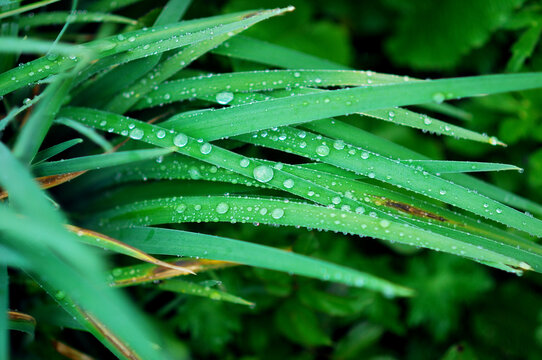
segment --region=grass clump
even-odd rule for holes
[[[372,357],[452,358],[464,352],[482,358],[499,354],[491,348],[506,331],[495,319],[495,312],[507,309],[502,318],[520,316],[515,306],[529,314],[526,334],[509,348],[510,356],[531,356],[542,326],[536,319],[538,296],[530,294],[529,287],[539,287],[542,264],[542,206],[528,196],[521,196],[474,173],[504,174],[524,171],[513,156],[494,159],[484,151],[502,151],[506,144],[473,120],[501,111],[535,117],[534,105],[527,113],[519,107],[542,88],[542,74],[536,64],[525,72],[427,79],[419,72],[409,76],[390,75],[396,68],[359,71],[347,66],[351,54],[346,35],[324,20],[315,20],[314,7],[300,0],[301,19],[293,6],[248,11],[242,1],[229,1],[219,13],[185,0],[168,0],[155,7],[147,0],[73,2],[71,9],[49,1],[0,4],[1,92],[3,104],[0,126],[0,248],[0,314],[0,358],[29,358],[39,353],[48,357],[146,359],[254,356],[258,358],[319,358],[318,352],[337,359]],[[401,48],[406,57],[390,59],[418,71],[460,67],[461,57],[502,29],[528,29],[515,44],[506,70],[522,70],[537,45],[531,28],[520,20],[537,13],[537,7],[518,8],[519,1],[503,1],[491,11],[479,0],[472,7],[490,19],[462,30],[448,47],[432,57],[420,48],[421,34],[410,47],[403,37],[417,31],[418,19],[435,10],[428,5],[398,23],[405,34],[392,36],[386,46],[392,53]],[[313,22],[325,43],[337,36],[338,53],[327,58],[306,40],[296,49],[289,48],[280,24]],[[459,324],[469,304],[476,306],[467,326]],[[527,130],[513,138],[505,130],[498,133],[517,144]],[[444,151],[451,154],[478,153],[445,161]],[[357,5],[339,1],[338,14]],[[439,23],[443,37],[450,35],[450,25]],[[389,9],[366,5],[384,13],[399,5],[389,2]],[[425,332],[430,332],[433,342],[422,346]],[[531,272],[525,281],[508,277]],[[489,294],[496,300],[485,303],[480,299]],[[506,99],[499,106],[490,99]]]

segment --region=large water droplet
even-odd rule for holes
[[[216,100],[219,104],[224,105],[225,105],[231,102],[234,98],[234,94],[230,92],[221,92],[216,95]]]
[[[445,99],[445,95],[443,93],[439,92],[433,94],[432,99],[433,97],[433,101],[435,101],[437,103],[442,103]]]
[[[254,178],[258,181],[264,183],[268,182],[273,178],[274,174],[273,169],[267,166],[262,165],[257,167],[253,170],[253,172]]]
[[[240,166],[244,168],[248,167],[250,163],[250,160],[246,158],[244,158],[240,160]]]
[[[156,134],[157,138],[161,139],[165,137],[166,136],[166,132],[163,130],[158,130],[158,132]]]
[[[316,153],[320,156],[327,156],[329,154],[330,150],[328,146],[324,145],[321,145],[316,148]]]
[[[216,212],[219,214],[225,214],[229,209],[229,205],[227,204],[228,203],[222,202],[218,204],[216,208]]]
[[[281,208],[276,208],[271,212],[271,216],[275,219],[281,219],[284,214],[284,210]]]
[[[173,142],[175,146],[180,147],[184,147],[188,142],[188,138],[185,134],[181,133],[179,133],[179,134],[175,136]]]
[[[143,130],[137,128],[133,128],[135,129],[132,129],[129,136],[131,136],[129,137],[136,140],[143,139],[141,138],[145,135],[144,134]]]
[[[294,180],[290,179],[288,179],[283,182],[284,187],[289,189],[294,187]]]
[[[203,143],[200,148],[200,152],[205,155],[210,153],[212,150],[212,145],[209,143]]]

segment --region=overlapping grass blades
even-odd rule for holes
[[[341,65],[238,34],[261,21],[294,9],[290,8],[244,12],[178,22],[190,1],[170,0],[149,29],[131,19],[107,13],[50,13],[13,19],[14,28],[90,21],[132,24],[132,30],[73,46],[19,36],[15,30],[0,39],[0,50],[17,54],[21,51],[44,56],[0,74],[0,96],[5,96],[8,114],[0,123],[0,129],[15,133],[12,152],[0,143],[0,198],[8,197],[9,206],[0,202],[0,247],[5,255],[0,261],[0,313],[7,314],[7,265],[22,268],[81,325],[121,359],[168,358],[152,325],[114,287],[145,284],[145,289],[172,291],[245,305],[254,305],[247,299],[209,287],[191,276],[155,284],[151,283],[183,274],[244,264],[368,289],[390,296],[413,296],[415,291],[372,274],[289,251],[239,240],[156,226],[194,222],[250,223],[301,227],[331,231],[379,239],[458,255],[499,269],[519,274],[530,269],[542,273],[542,247],[532,240],[542,236],[542,221],[512,207],[542,214],[541,206],[461,173],[477,171],[521,170],[514,165],[432,160],[333,117],[357,114],[357,121],[383,120],[425,131],[496,145],[505,145],[495,138],[399,106],[416,106],[463,119],[465,112],[439,103],[446,100],[542,87],[542,73],[494,75],[421,81],[393,75],[351,70]],[[185,68],[208,52],[289,69],[201,75]],[[54,120],[55,126],[67,126],[82,133],[104,149],[105,154],[79,139],[61,139],[42,149]],[[80,242],[145,261],[107,271],[101,258]],[[59,195],[60,209],[55,209],[30,177],[34,175],[42,188],[63,183],[93,169]],[[109,11],[133,4],[138,0],[122,0],[114,2],[98,1],[89,6],[90,11]],[[296,155],[299,165],[261,159],[263,147],[275,150],[276,159],[287,153]],[[5,315],[0,322],[0,349],[6,348],[9,324]],[[41,93],[17,108],[30,86]],[[29,8],[16,7],[0,15],[8,18]],[[150,255],[179,256],[199,259],[164,260]],[[24,111],[29,111],[25,122],[13,122]],[[2,59],[4,67],[16,56]],[[60,154],[68,159],[49,161]],[[93,231],[70,225],[68,220]]]

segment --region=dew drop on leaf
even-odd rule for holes
[[[327,156],[329,154],[330,150],[328,146],[324,145],[321,145],[316,148],[316,153],[320,156]]]
[[[229,209],[229,205],[227,204],[228,203],[222,202],[218,204],[216,208],[216,212],[219,214],[225,214]]]
[[[209,143],[203,143],[200,148],[200,152],[205,155],[209,154],[212,150],[212,145]]]
[[[137,128],[133,128],[135,129],[132,129],[129,136],[130,136],[130,138],[137,140],[142,139],[142,138],[144,134],[143,130]]]
[[[275,208],[271,213],[271,217],[275,218],[273,219],[278,219],[282,218],[284,214],[284,210],[281,208]]]
[[[173,142],[175,146],[180,147],[184,147],[188,142],[188,137],[184,134],[182,133],[180,133],[174,137]]]
[[[230,92],[221,92],[216,95],[216,100],[219,104],[224,105],[225,105],[231,102],[234,98],[234,94]]]
[[[267,166],[263,165],[256,167],[253,171],[254,178],[258,181],[264,183],[268,182],[273,178],[274,174],[273,169]]]

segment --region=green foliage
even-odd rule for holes
[[[258,359],[538,359],[542,350],[541,286],[542,260],[542,150],[542,50],[539,46],[542,20],[540,3],[531,0],[411,1],[354,2],[349,0],[305,0],[287,1],[237,0],[210,2],[136,0],[61,2],[0,2],[0,142],[0,358],[59,358],[182,359],[189,358]]]

